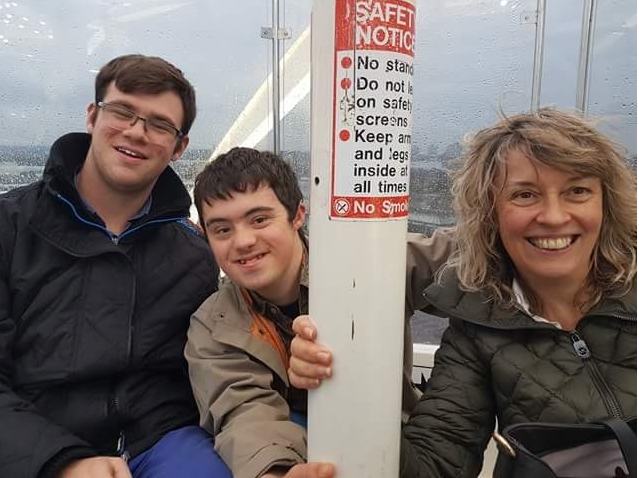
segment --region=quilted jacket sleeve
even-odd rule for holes
[[[495,408],[491,384],[491,374],[489,365],[480,360],[470,332],[473,326],[453,319],[443,337],[441,345],[436,353],[433,371],[426,390],[413,412],[403,430],[401,461],[401,478],[428,478],[476,477],[481,469],[484,451],[494,427]]]
[[[213,339],[209,324],[195,314],[192,318],[185,353],[189,366],[189,374],[201,418],[201,425],[215,437],[215,449],[232,471],[234,478],[257,478],[272,467],[278,465],[289,467],[306,460],[306,432],[302,427],[289,420],[289,408],[287,402],[273,387],[274,378],[273,373],[265,364],[253,358],[245,351]]]

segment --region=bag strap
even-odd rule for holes
[[[637,438],[635,433],[626,422],[620,419],[610,419],[599,422],[611,430],[615,434],[624,458],[627,465],[630,478],[637,478]]]

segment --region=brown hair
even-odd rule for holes
[[[282,159],[273,153],[242,147],[235,147],[211,161],[196,177],[194,189],[194,200],[201,222],[203,217],[203,202],[211,205],[209,201],[214,199],[227,200],[231,198],[233,192],[240,192],[253,191],[264,185],[270,187],[286,210],[289,221],[293,221],[303,197],[295,174],[290,166]]]
[[[114,58],[101,68],[95,80],[95,100],[96,104],[104,99],[108,87],[113,81],[118,89],[126,93],[156,94],[171,91],[176,93],[181,98],[184,119],[180,129],[184,135],[187,135],[196,116],[196,104],[194,88],[184,76],[181,70],[162,58],[137,54],[130,54]]]
[[[498,178],[502,177],[508,152],[518,150],[527,157],[554,168],[596,178],[601,181],[603,196],[603,221],[601,231],[592,256],[587,286],[590,293],[586,303],[576,305],[586,311],[604,296],[623,296],[633,286],[636,276],[637,239],[636,218],[636,175],[632,173],[620,147],[613,143],[580,116],[550,108],[544,108],[539,111],[504,117],[495,125],[479,131],[471,141],[467,152],[462,158],[463,164],[453,175],[452,189],[453,205],[457,215],[459,248],[447,262],[446,269],[454,269],[464,290],[475,291],[480,290],[487,291],[490,298],[513,305],[515,301],[511,286],[515,270],[500,240],[496,214],[496,205],[501,186]],[[533,310],[539,311],[539,300],[527,290]]]

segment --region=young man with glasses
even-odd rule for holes
[[[70,133],[53,143],[42,180],[0,195],[0,456],[0,476],[28,478],[165,478],[177,476],[227,478],[231,475],[214,451],[210,436],[197,426],[197,414],[182,353],[191,313],[217,288],[218,268],[202,236],[188,221],[190,198],[182,182],[168,165],[184,152],[196,111],[194,90],[179,70],[161,58],[129,55],[112,60],[97,73],[94,103],[88,106],[87,133]]]

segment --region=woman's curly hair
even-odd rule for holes
[[[501,191],[508,153],[516,149],[526,156],[548,166],[580,175],[600,178],[603,195],[603,222],[591,261],[586,287],[588,292],[586,301],[577,305],[585,312],[605,296],[623,296],[634,286],[636,275],[637,246],[636,211],[636,173],[631,170],[622,149],[607,138],[579,115],[545,107],[537,111],[504,117],[495,125],[479,131],[470,142],[466,153],[461,159],[463,165],[452,174],[453,205],[458,221],[457,227],[459,246],[442,270],[454,269],[463,290],[488,292],[489,298],[506,305],[514,305],[515,299],[511,286],[516,271],[500,239],[496,212],[497,200]],[[539,311],[539,301],[523,283],[534,311]]]

